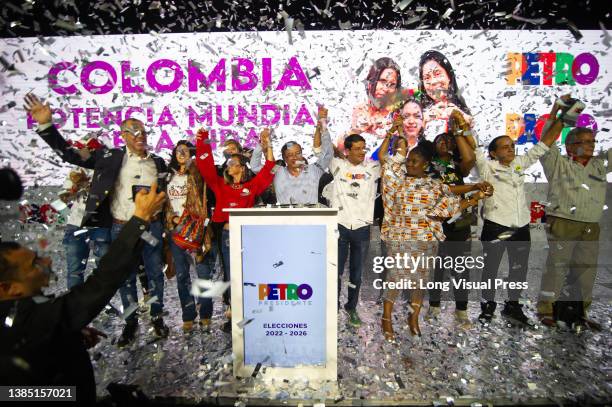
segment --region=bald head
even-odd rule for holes
[[[137,119],[130,118],[125,120],[121,123],[121,135],[129,151],[139,156],[146,156],[147,144],[147,136],[143,122]]]

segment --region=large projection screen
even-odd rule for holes
[[[148,125],[150,148],[166,158],[178,139],[190,138],[199,127],[210,128],[217,140],[237,138],[248,147],[253,147],[261,128],[273,126],[276,155],[285,141],[295,140],[310,148],[318,104],[328,107],[331,136],[338,143],[357,123],[372,153],[380,143],[387,119],[364,126],[359,115],[368,104],[367,77],[373,62],[384,57],[391,58],[400,70],[399,84],[406,92],[419,88],[419,60],[427,50],[438,50],[453,67],[457,95],[464,99],[480,143],[484,145],[495,136],[507,134],[516,139],[520,153],[537,141],[542,125],[541,116],[547,113],[555,96],[570,92],[588,105],[578,124],[598,129],[598,149],[611,148],[610,130],[611,55],[602,31],[582,31],[583,38],[577,42],[568,31],[312,31],[293,36],[291,43],[286,32],[156,34],[0,39],[0,50],[9,67],[4,66],[0,74],[3,103],[0,109],[0,144],[2,164],[12,166],[23,175],[28,185],[59,185],[69,169],[34,132],[35,125],[21,108],[24,94],[33,92],[49,101],[55,109],[54,120],[67,138],[76,140],[95,132],[108,147],[121,145],[117,124],[126,117],[137,117]],[[428,134],[436,134],[445,124],[438,119],[438,110],[427,109],[424,126]],[[540,165],[536,164],[529,170],[530,182],[545,182]]]

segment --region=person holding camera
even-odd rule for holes
[[[545,271],[542,278],[540,297],[537,306],[538,316],[542,323],[549,326],[560,320],[570,324],[598,329],[600,325],[588,319],[587,311],[591,303],[593,285],[596,278],[600,231],[599,223],[605,208],[607,173],[612,172],[612,148],[594,157],[596,141],[595,132],[587,127],[575,127],[566,135],[565,144],[567,155],[563,156],[557,146],[553,144],[548,153],[540,158],[548,184],[548,203],[546,217],[549,248]],[[543,132],[550,131],[556,136],[562,128],[562,122],[570,126],[575,126],[575,120],[584,106],[581,102],[573,99],[568,95],[564,95],[553,106]],[[561,291],[569,291],[568,296],[560,297]],[[557,118],[560,108],[563,113]],[[569,289],[562,290],[564,286]]]
[[[118,238],[120,231],[132,216],[135,208],[134,197],[137,189],[146,188],[155,181],[161,190],[165,190],[166,185],[167,165],[163,159],[149,152],[147,144],[147,134],[143,124],[140,120],[132,118],[125,119],[121,124],[121,136],[125,143],[123,148],[101,148],[87,155],[81,154],[66,141],[52,123],[52,113],[49,104],[43,104],[33,93],[25,96],[25,108],[38,125],[37,132],[50,147],[66,162],[88,169],[94,170],[90,191],[86,203],[86,211],[80,226],[89,228],[94,227],[110,229],[111,240]],[[160,212],[152,217],[149,232],[150,237],[142,252],[142,259],[149,284],[148,291],[154,298],[150,310],[152,322],[155,334],[160,337],[167,337],[169,331],[162,318],[163,306],[164,275],[162,269],[162,237],[163,229]],[[134,271],[120,291],[124,311],[133,311],[138,301],[136,283],[137,264]],[[124,316],[126,324],[118,343],[118,347],[124,347],[134,340],[138,327],[138,318],[136,312],[129,312]]]

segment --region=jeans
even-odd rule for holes
[[[517,229],[506,227],[485,219],[481,236],[481,240],[483,245],[484,259],[484,267],[481,281],[490,283],[491,289],[482,289],[482,296],[485,301],[495,301],[495,279],[497,278],[498,270],[504,251],[508,251],[509,272],[508,281],[513,282],[525,282],[527,274],[530,249],[530,237],[529,224]],[[508,289],[508,297],[509,301],[518,301],[522,290],[520,289]],[[512,232],[512,235],[506,239],[500,239],[499,235],[505,232]]]
[[[470,229],[457,231],[449,231],[445,230],[446,240],[439,243],[438,256],[444,260],[447,256],[456,259],[459,257],[468,258],[471,254],[471,241],[468,240],[470,236]],[[453,290],[455,302],[455,309],[459,311],[463,311],[467,310],[469,291],[464,288],[456,289],[453,285]],[[467,268],[461,272],[455,270],[455,268],[450,268],[449,271],[451,277],[460,284],[469,281],[470,270]],[[441,289],[437,288],[429,289],[429,305],[435,307],[440,307]],[[442,265],[437,262],[434,272],[434,282],[443,282],[445,269]]]
[[[230,265],[230,258],[229,235],[229,230],[223,229],[221,235],[221,245],[220,243],[222,261],[223,265],[223,281],[227,282],[231,282]],[[229,287],[223,294],[224,301],[227,305],[231,305],[231,292]]]
[[[75,236],[75,232],[83,229],[74,225],[67,225],[65,229],[64,237],[62,242],[66,253],[67,271],[67,288],[69,289],[84,282],[84,273],[87,266],[87,262],[90,252],[90,242],[93,242],[93,251],[96,269],[100,258],[105,255],[109,248],[111,239],[109,228],[90,228],[83,232],[79,233]]]
[[[342,276],[347,258],[349,258],[349,275],[348,300],[344,307],[348,311],[352,311],[356,309],[358,302],[359,293],[363,269],[366,259],[368,253],[370,237],[370,226],[365,226],[357,229],[351,230],[341,225],[338,225],[339,232],[338,249],[338,298],[340,298]]]
[[[155,247],[145,242],[142,252],[142,258],[149,286],[147,291],[151,295],[157,297],[155,301],[151,304],[150,315],[153,317],[160,317],[163,311],[164,277],[162,266],[162,235],[163,229],[160,221],[150,223],[149,233],[155,237],[158,241]],[[131,305],[138,302],[136,282],[136,273],[136,268],[119,291],[124,311]],[[118,236],[123,226],[122,224],[113,223],[111,230],[111,237],[114,241]],[[136,311],[126,318],[126,322],[134,322],[137,317]]]
[[[177,285],[178,292],[182,310],[182,317],[183,321],[193,321],[196,316],[196,308],[194,298],[191,293],[192,284],[190,274],[190,264],[195,261],[189,258],[191,257],[190,253],[176,245],[172,239],[170,239],[170,246],[176,271]],[[216,253],[216,249],[214,245],[206,255],[201,263],[196,263],[195,267],[198,279],[207,280],[211,280],[215,265]],[[201,319],[211,319],[213,311],[213,305],[212,298],[197,297],[197,301],[200,306],[199,313]]]

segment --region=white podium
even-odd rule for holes
[[[234,376],[250,377],[258,365],[264,379],[280,379],[337,380],[337,210],[328,208],[273,208],[226,209],[230,214],[230,254],[231,276],[232,340],[234,358]]]

